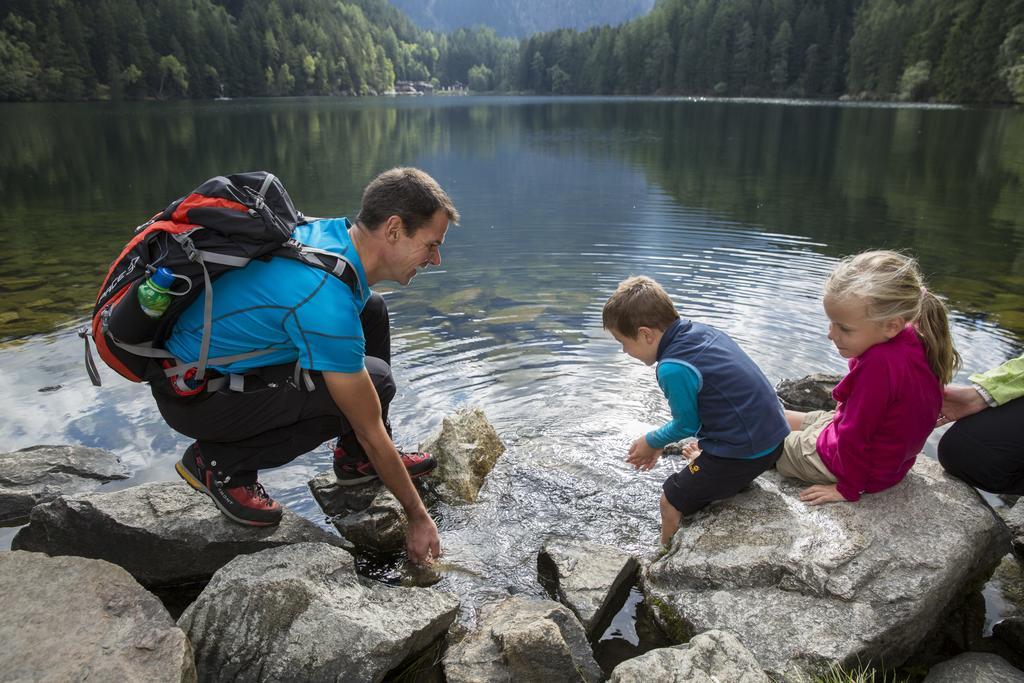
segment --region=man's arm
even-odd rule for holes
[[[408,518],[409,526],[406,538],[407,555],[414,563],[423,563],[441,555],[441,549],[437,528],[423,504],[383,424],[380,403],[369,374],[364,370],[354,373],[324,372],[323,377],[332,398],[348,420],[381,480],[401,504]]]

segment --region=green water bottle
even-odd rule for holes
[[[143,312],[150,318],[157,319],[161,317],[171,303],[172,297],[169,291],[174,279],[172,271],[165,267],[161,267],[139,287],[137,292],[139,304]]]

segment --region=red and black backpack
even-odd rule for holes
[[[193,388],[197,380],[203,380],[208,364],[224,365],[271,352],[276,349],[262,349],[228,357],[208,358],[214,280],[224,272],[243,267],[253,259],[284,257],[299,260],[337,276],[358,294],[359,282],[351,263],[340,255],[302,245],[291,238],[295,227],[306,220],[294,205],[283,185],[273,174],[260,171],[213,177],[135,229],[135,234],[112,263],[97,296],[90,326],[78,334],[85,339],[87,371],[94,385],[100,386],[100,378],[87,339],[92,336],[101,360],[121,375],[134,382],[144,382],[152,358],[164,362],[166,376],[181,382],[187,375]],[[128,340],[120,339],[111,332],[109,321],[120,301],[133,305],[137,287],[160,267],[167,267],[175,274],[172,302],[162,316],[141,333]],[[204,326],[199,361],[184,364],[162,348],[180,314],[202,293],[204,297]]]

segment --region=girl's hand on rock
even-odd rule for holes
[[[813,485],[801,491],[800,496],[801,501],[813,506],[819,505],[832,502],[845,502],[846,500],[841,493],[839,493],[835,484],[830,485]]]

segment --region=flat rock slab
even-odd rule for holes
[[[776,388],[776,392],[785,408],[796,411],[807,412],[818,410],[834,410],[837,404],[831,395],[833,388],[841,381],[843,376],[839,375],[815,373],[798,379],[781,381]]]
[[[53,555],[75,555],[107,560],[124,568],[146,587],[153,588],[205,582],[221,567],[235,557],[273,547],[315,540],[341,547],[345,541],[286,509],[281,524],[270,527],[250,527],[237,524],[224,517],[207,497],[178,482],[146,484],[106,494],[84,494],[60,498],[32,510],[29,525],[20,531],[12,541],[12,548],[41,552]]]
[[[538,576],[542,585],[578,617],[591,640],[602,635],[603,629],[623,604],[635,580],[639,562],[634,556],[610,546],[561,538],[551,538],[546,541],[538,555]]]
[[[114,454],[104,450],[72,445],[42,445],[0,454],[0,525],[19,525],[25,523],[33,506],[53,500],[62,495],[94,491],[110,481],[127,479],[130,474]]]
[[[439,495],[449,503],[476,502],[481,487],[497,460],[505,451],[505,447],[496,432],[480,409],[472,408],[459,410],[443,419],[441,430],[421,446],[421,450],[431,453],[437,459],[438,467],[431,476],[437,487]]]
[[[0,618],[0,679],[34,681],[172,681],[193,682],[197,680],[191,645],[159,600],[144,589],[123,569],[106,561],[72,557],[51,557],[38,553],[4,551],[0,553],[0,595],[4,595]]]
[[[669,552],[649,567],[642,580],[644,592],[663,626],[677,641],[686,641],[690,635],[716,628],[732,631],[754,654],[767,673],[776,678],[823,675],[834,662],[848,666],[867,661],[898,667],[916,650],[969,589],[986,579],[1005,553],[1009,540],[1006,528],[971,487],[946,475],[936,461],[921,457],[902,483],[882,493],[866,495],[858,502],[809,507],[798,500],[799,482],[782,478],[773,469],[756,480],[749,489],[695,517],[676,534]]]
[[[986,653],[968,652],[932,667],[922,683],[971,683],[975,682],[994,683],[1024,683],[1024,672],[1014,667],[997,655]]]
[[[178,622],[195,646],[197,670],[202,681],[380,681],[391,671],[443,636],[457,615],[460,600],[452,594],[421,588],[394,588],[362,580],[356,575],[352,556],[340,548],[320,543],[302,543],[238,557],[220,569],[197,600],[184,612]]]
[[[755,657],[735,636],[725,631],[711,630],[693,637],[688,643],[672,647],[659,648],[619,664],[613,671],[608,683],[649,683],[653,681],[664,683],[770,683],[770,679],[761,669]]]
[[[449,650],[444,659],[444,673],[448,683],[478,683],[486,681],[515,681],[519,683],[543,683],[579,681],[596,682],[602,679],[601,670],[594,659],[581,624],[567,608],[553,601],[511,597],[499,603],[481,609],[478,628]]]

